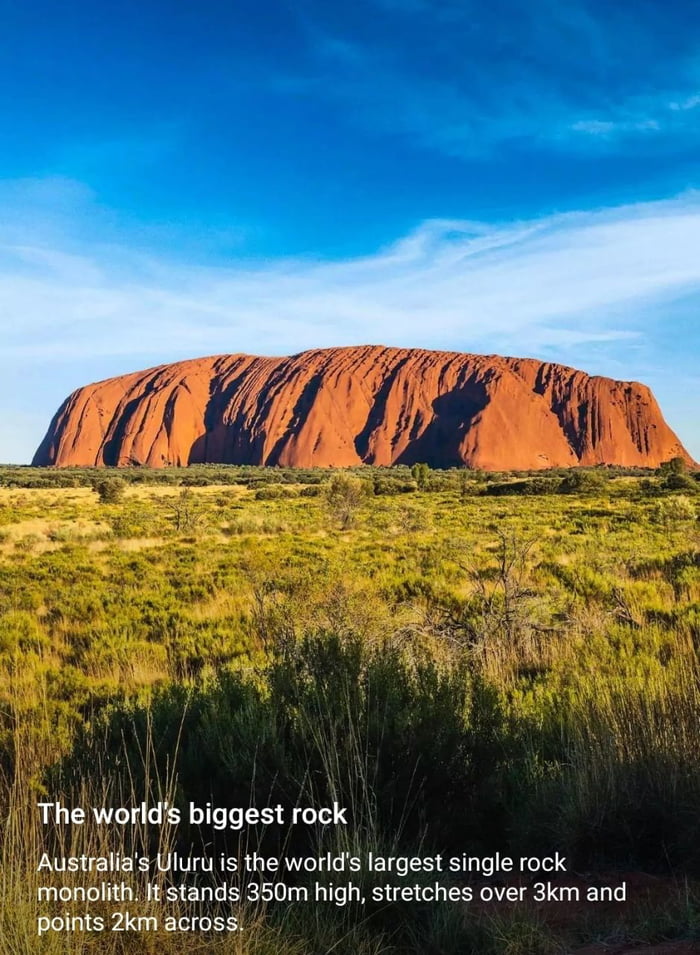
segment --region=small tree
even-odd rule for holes
[[[470,497],[480,494],[483,489],[481,472],[477,472],[464,468],[459,473],[459,495],[461,500],[465,500]]]
[[[425,490],[429,481],[430,471],[430,466],[426,463],[415,463],[411,469],[411,473],[417,485],[420,490]]]
[[[93,489],[98,495],[99,502],[103,504],[115,504],[120,502],[123,498],[125,487],[125,483],[122,478],[114,477],[104,477],[96,480],[93,484]]]
[[[197,506],[194,495],[189,487],[184,487],[175,500],[169,502],[167,506],[171,513],[176,532],[191,532],[197,529],[201,522],[201,514]]]
[[[365,485],[363,481],[348,474],[336,473],[326,486],[325,492],[327,504],[332,517],[339,523],[340,527],[344,530],[354,525],[358,511],[361,506],[366,493]]]
[[[672,474],[678,475],[685,474],[687,470],[687,464],[685,460],[682,456],[675,456],[668,461],[662,462],[657,472],[661,475],[665,477]]]
[[[692,476],[688,471],[687,463],[682,456],[676,456],[662,463],[656,473],[661,477],[661,487],[665,490],[694,490],[697,486],[696,482]]]

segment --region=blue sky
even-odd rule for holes
[[[700,457],[700,73],[700,6],[687,0],[608,2],[418,0],[163,2],[153,0],[56,3],[0,0],[3,28],[0,42],[0,280],[0,461],[28,461],[61,399],[80,384],[165,361],[221,352],[284,354],[310,347],[366,342],[524,355],[560,361],[594,373],[645,381],[654,388],[667,418],[696,457]]]

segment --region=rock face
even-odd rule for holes
[[[85,386],[68,397],[57,412],[35,456],[34,465],[82,466],[177,465],[200,463],[260,464],[307,467],[426,462],[435,467],[462,465],[489,470],[523,469],[602,464],[654,466],[678,454],[692,461],[666,423],[650,390],[644,385],[591,376],[567,367],[533,360],[376,346],[361,346],[310,351],[284,358],[225,355],[164,365]]]

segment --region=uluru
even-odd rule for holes
[[[642,384],[589,375],[562,365],[529,359],[377,346],[355,346],[313,350],[279,358],[232,354],[182,361],[123,375],[79,388],[62,403],[33,459],[33,465],[80,466],[164,466],[203,463],[274,465],[297,467],[410,464],[421,461],[436,467],[464,466],[488,470],[529,469],[598,464],[654,467],[677,455],[692,460],[666,422],[650,389]]]

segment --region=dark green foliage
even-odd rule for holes
[[[0,466],[0,487],[25,488],[51,488],[92,487],[96,481],[108,477],[118,477],[129,485],[178,486],[202,487],[216,485],[238,485],[256,488],[271,484],[319,485],[326,482],[336,470],[327,468],[294,468],[209,464],[183,467],[151,468],[147,467],[37,468],[18,466]],[[464,468],[432,469],[420,462],[410,468],[403,465],[383,468],[355,467],[344,471],[364,478],[369,471],[374,476],[395,479],[405,484],[417,483],[415,472],[420,474],[422,490],[435,493],[450,489],[459,491],[464,482],[465,472],[470,484],[481,484],[534,477],[565,478],[572,473],[571,469],[552,469],[548,471],[490,472]],[[595,472],[612,479],[628,476],[645,477],[655,473],[650,469],[616,467],[596,468]],[[680,473],[678,465],[662,465],[663,477],[671,470]],[[575,469],[590,474],[593,469]]]
[[[641,497],[655,498],[661,495],[663,490],[660,481],[649,478],[643,478],[638,485],[638,491]]]
[[[374,495],[396,495],[409,493],[413,493],[418,489],[418,485],[412,481],[408,481],[397,478],[386,477],[378,474],[375,478],[373,484]]]
[[[311,497],[317,497],[321,495],[321,488],[317,485],[309,485],[302,488],[299,493],[299,496],[308,498]]]
[[[296,497],[297,493],[293,488],[289,488],[282,485],[269,484],[261,487],[256,490],[255,495],[255,500],[278,500],[284,498]],[[317,487],[310,488],[317,493]]]
[[[225,805],[326,805],[335,799],[351,808],[356,828],[370,829],[391,844],[398,835],[407,846],[424,837],[437,847],[472,848],[496,844],[500,840],[504,801],[499,785],[508,749],[505,720],[496,693],[461,667],[441,670],[433,660],[409,657],[391,645],[372,648],[358,638],[322,634],[306,636],[283,647],[264,675],[265,690],[237,675],[222,673],[213,684],[186,689],[178,685],[156,693],[150,707],[127,705],[115,707],[91,732],[83,735],[62,771],[79,781],[99,757],[103,769],[126,790],[134,784],[138,793],[148,788],[138,754],[146,750],[148,732],[155,741],[154,779],[175,771],[183,804],[190,800]],[[270,832],[270,840],[289,838],[287,833]],[[231,840],[225,833],[215,837],[222,845]]]
[[[670,470],[661,481],[661,486],[667,490],[682,490],[689,491],[697,490],[699,486],[697,480],[689,474],[682,471]]]
[[[428,464],[424,463],[415,463],[411,469],[411,474],[417,485],[420,490],[425,490],[429,481],[431,470]]]
[[[572,469],[562,481],[559,489],[561,493],[574,494],[592,494],[599,493],[605,486],[608,480],[608,476],[603,470],[587,470],[586,469]]]
[[[125,483],[121,478],[115,477],[106,477],[96,480],[93,484],[93,488],[98,495],[100,503],[107,504],[115,504],[120,502],[124,495],[125,487]]]
[[[492,483],[486,484],[485,493],[490,496],[529,495],[543,495],[557,493],[561,486],[559,479],[546,477],[536,477],[528,479],[513,481]]]
[[[663,477],[666,477],[670,475],[681,475],[686,473],[688,469],[687,464],[684,458],[680,456],[676,456],[662,463],[658,470],[658,474]]]
[[[613,695],[603,706],[594,696],[574,706],[563,699],[553,701],[549,718],[538,727],[538,762],[524,761],[519,784],[523,798],[516,814],[516,828],[529,852],[545,842],[558,845],[570,857],[574,868],[589,870],[623,866],[644,871],[700,873],[700,809],[700,769],[691,755],[695,746],[693,726],[700,716],[699,701],[694,694],[679,696],[672,691],[656,698],[646,690],[626,690]],[[542,764],[556,765],[557,771],[542,779]],[[606,745],[605,738],[615,740],[615,748]]]

